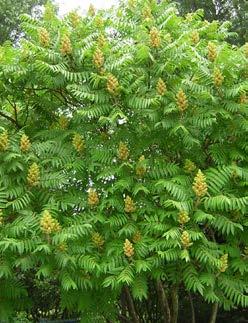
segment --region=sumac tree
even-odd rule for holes
[[[1,124],[0,145],[0,211],[0,318],[8,318],[12,311],[32,306],[32,300],[25,285],[25,278],[35,271],[37,279],[58,280],[61,308],[81,312],[84,320],[97,316],[99,321],[144,322],[177,322],[180,295],[187,293],[192,306],[195,294],[214,306],[210,322],[215,322],[218,305],[227,310],[248,305],[248,275],[247,194],[248,172],[247,164],[248,140],[247,108],[248,44],[240,48],[231,46],[225,42],[228,32],[225,24],[204,22],[199,11],[182,18],[173,4],[153,1],[128,1],[109,11],[97,11],[91,6],[87,15],[81,18],[75,11],[60,20],[49,6],[41,21],[22,16],[22,27],[26,35],[19,48],[13,48],[6,44],[0,50],[0,120]]]

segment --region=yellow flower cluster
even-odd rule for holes
[[[193,173],[196,169],[196,165],[191,160],[187,159],[186,158],[184,166],[184,170],[188,173]]]
[[[165,82],[160,78],[159,79],[157,83],[156,88],[158,95],[163,96],[166,92],[167,89],[166,86]]]
[[[26,152],[30,149],[31,145],[30,141],[27,135],[23,134],[21,137],[20,142],[20,150],[25,153]]]
[[[102,51],[98,48],[98,50],[97,48],[93,55],[93,61],[94,65],[98,68],[101,68],[103,66],[104,62],[104,56]]]
[[[127,256],[129,258],[133,256],[134,254],[134,249],[132,243],[127,239],[126,238],[124,244],[123,248],[125,256]]]
[[[68,118],[63,115],[62,115],[59,117],[58,124],[61,129],[66,129],[68,126],[69,122]]]
[[[47,2],[45,6],[45,9],[43,17],[45,21],[46,20],[50,22],[54,17],[55,15],[55,7],[51,2]]]
[[[214,62],[217,57],[217,49],[215,44],[211,42],[209,42],[208,45],[208,59],[213,62]]]
[[[61,41],[60,51],[62,55],[70,55],[72,52],[72,47],[70,38],[66,35],[64,35]]]
[[[91,188],[90,190],[89,188],[88,195],[88,204],[92,207],[93,207],[99,204],[99,199],[98,194],[95,190]]]
[[[50,44],[50,39],[49,32],[44,28],[40,28],[39,33],[39,41],[41,45],[42,46],[44,47],[48,47]]]
[[[178,215],[178,219],[179,223],[183,225],[184,224],[190,221],[190,218],[187,212],[185,211],[180,211]]]
[[[187,109],[188,105],[188,102],[187,97],[183,90],[181,89],[180,89],[177,94],[176,96],[177,102],[178,107],[181,112],[183,112]]]
[[[100,16],[99,15],[95,17],[95,23],[96,27],[100,28],[104,27],[104,19]]]
[[[93,233],[91,238],[92,240],[92,241],[96,247],[101,248],[104,244],[104,240],[102,236],[97,232],[96,232],[94,233]]]
[[[200,38],[198,31],[194,30],[191,35],[191,40],[193,44],[197,44],[199,42]]]
[[[156,48],[160,47],[161,43],[161,39],[159,30],[155,27],[152,27],[150,31],[150,43],[152,47]]]
[[[110,74],[109,73],[107,80],[107,89],[109,93],[114,95],[117,94],[119,86],[119,84],[118,80],[114,75]]]
[[[73,28],[75,28],[79,25],[80,21],[80,17],[76,11],[73,11],[69,13],[69,19]]]
[[[242,93],[240,96],[240,103],[243,104],[248,104],[248,97],[246,93]]]
[[[136,5],[136,0],[128,0],[128,6],[130,9],[134,9]]]
[[[142,156],[140,156],[138,163],[136,167],[136,175],[139,177],[143,177],[146,172],[146,168],[144,164],[145,158],[143,154]]]
[[[91,3],[88,10],[88,15],[93,17],[94,16],[96,12],[95,8]]]
[[[30,167],[28,171],[27,181],[30,186],[38,186],[40,182],[40,173],[39,166],[35,163],[33,163]]]
[[[136,208],[135,203],[130,196],[128,196],[124,199],[125,205],[125,209],[124,207],[125,212],[130,213],[131,213],[135,212]]]
[[[244,53],[247,58],[248,58],[248,41],[244,46]]]
[[[73,138],[72,143],[77,152],[79,153],[83,151],[85,147],[85,142],[84,140],[80,134],[76,133],[77,134],[74,134]]]
[[[192,187],[197,197],[202,197],[207,194],[208,188],[206,181],[206,177],[205,176],[201,171],[200,169],[199,169],[197,174],[194,179],[194,182]]]
[[[9,138],[8,133],[5,129],[0,136],[0,151],[6,151],[8,149],[9,143]]]
[[[61,227],[59,223],[56,219],[52,218],[52,217],[49,211],[45,210],[42,215],[40,222],[40,227],[42,231],[46,234],[56,233],[57,232],[61,230]]]
[[[105,46],[107,41],[106,40],[105,36],[102,34],[100,34],[97,40],[98,47],[101,48]]]
[[[140,231],[136,231],[138,232],[134,232],[136,233],[134,234],[132,239],[134,243],[136,243],[141,240],[141,235]]]
[[[143,11],[142,14],[143,19],[147,21],[148,21],[153,18],[151,10],[152,9],[148,6],[146,6]]]
[[[187,249],[188,248],[192,245],[189,234],[187,231],[183,231],[181,237],[181,241],[183,248]]]
[[[214,84],[216,87],[220,87],[222,84],[224,80],[224,78],[220,70],[221,69],[216,68],[214,71],[213,80],[214,80]]]
[[[68,249],[68,247],[66,243],[62,243],[58,245],[57,248],[58,250],[62,252],[66,252]]]
[[[228,254],[224,254],[220,259],[221,263],[220,272],[225,272],[227,270],[228,266]]]
[[[122,142],[119,143],[118,154],[118,158],[123,161],[127,160],[129,156],[129,150],[126,144]]]
[[[193,19],[193,13],[187,13],[185,19],[186,21],[191,22]]]

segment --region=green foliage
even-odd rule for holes
[[[20,36],[21,32],[20,27],[20,15],[25,13],[26,14],[31,14],[38,16],[41,12],[40,6],[46,2],[43,0],[22,0],[15,2],[8,0],[1,0],[0,17],[0,44],[4,43],[5,41],[10,40],[16,41]]]
[[[232,25],[232,30],[234,35],[230,38],[231,42],[242,44],[248,41],[248,36],[247,31],[248,25],[247,20],[248,4],[246,0],[219,0],[215,1],[211,0],[210,1],[198,0],[190,1],[182,0],[176,0],[180,4],[179,8],[180,12],[185,14],[199,10],[203,9],[205,14],[205,18],[210,21],[222,21],[220,22],[230,21]]]
[[[5,44],[1,49],[0,82],[1,105],[0,112],[1,129],[0,146],[0,204],[2,211],[0,219],[0,317],[8,318],[13,311],[32,307],[30,294],[25,285],[25,278],[34,269],[37,280],[52,277],[57,280],[60,290],[60,308],[81,312],[90,320],[93,314],[99,316],[102,321],[117,318],[119,314],[132,318],[131,303],[119,307],[119,297],[129,292],[127,299],[138,302],[150,298],[150,284],[158,282],[170,293],[182,288],[186,291],[198,294],[209,303],[215,302],[227,309],[247,306],[247,244],[248,177],[247,158],[247,95],[248,89],[247,74],[248,60],[245,48],[232,47],[225,42],[228,32],[225,25],[203,22],[198,12],[190,20],[180,17],[174,4],[147,2],[152,16],[145,16],[143,0],[128,4],[122,3],[115,9],[81,17],[73,13],[60,20],[51,10],[40,20],[22,16],[22,26],[26,36],[18,49]],[[95,64],[95,53],[100,47],[105,60],[101,68]],[[189,220],[186,224],[179,221],[179,214],[182,210],[188,214]],[[223,77],[222,84],[218,86],[214,76],[217,68]],[[209,42],[216,46],[216,58],[212,61]],[[158,79],[164,80],[163,93],[158,91]],[[103,46],[99,46],[99,37],[104,35],[107,41]],[[200,34],[197,42],[192,39],[192,32]],[[156,26],[158,34],[154,36],[149,30]],[[224,255],[228,255],[227,266],[222,260]],[[22,136],[25,132],[30,142]]]

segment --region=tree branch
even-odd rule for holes
[[[16,104],[11,102],[7,97],[6,99],[12,107],[14,110],[15,118],[17,124],[18,122],[17,111]]]
[[[17,120],[16,120],[13,118],[5,114],[1,111],[0,112],[0,116],[1,116],[6,119],[8,120],[16,126],[16,128],[20,129],[22,127],[18,124]]]

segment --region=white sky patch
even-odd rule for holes
[[[71,11],[77,9],[79,13],[85,13],[88,9],[90,4],[94,4],[92,5],[97,9],[103,9],[109,8],[114,5],[118,3],[118,0],[57,0],[55,1],[59,8],[59,14],[62,15],[66,14]]]

